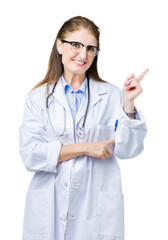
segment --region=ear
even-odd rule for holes
[[[57,42],[57,49],[60,55],[63,53],[63,47],[62,43],[58,38],[56,44]]]

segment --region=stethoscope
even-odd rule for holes
[[[57,83],[56,81],[55,83],[50,94],[49,93],[47,97],[46,98],[46,109],[49,121],[49,122],[54,133],[56,137],[61,137],[67,135],[66,130],[65,132],[66,128],[66,123],[65,110],[64,113],[64,120],[65,118],[64,124],[64,128],[61,134],[56,133],[56,132],[52,124],[49,112],[49,99],[53,94],[55,90]],[[87,77],[88,93],[88,98],[87,105],[85,113],[83,122],[82,127],[78,127],[76,131],[77,136],[82,139],[85,137],[85,123],[88,111],[90,100],[90,92],[89,81],[89,77]]]

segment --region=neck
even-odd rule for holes
[[[63,75],[64,78],[67,83],[74,89],[79,89],[82,84],[84,81],[86,77],[86,74],[85,73],[80,75],[81,74],[71,74],[64,72]]]

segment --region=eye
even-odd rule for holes
[[[73,42],[75,43],[72,43],[72,46],[75,48],[81,48],[81,44],[77,42]]]
[[[91,52],[95,52],[96,48],[95,50],[95,47],[91,46],[87,46],[87,50]]]

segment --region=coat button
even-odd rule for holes
[[[65,182],[64,185],[66,187],[69,185]]]
[[[80,185],[76,183],[74,183],[71,185],[73,187],[71,188],[78,189]]]

